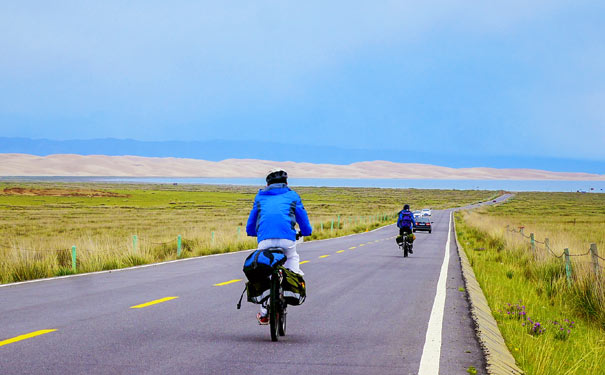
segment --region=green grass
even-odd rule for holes
[[[605,341],[604,286],[603,279],[597,279],[589,269],[581,266],[590,259],[575,256],[573,266],[574,270],[572,284],[568,285],[563,261],[550,255],[542,246],[533,253],[527,240],[504,231],[505,224],[512,227],[525,226],[525,233],[534,232],[539,239],[549,237],[557,251],[566,245],[579,251],[585,248],[592,242],[601,243],[605,210],[605,194],[527,193],[520,193],[511,202],[475,212],[456,214],[457,232],[508,346],[521,368],[528,374],[605,374]],[[541,326],[536,326],[531,322],[539,322]]]
[[[71,245],[77,246],[77,272],[84,272],[113,269],[154,262],[177,259],[177,235],[182,235],[182,251],[181,258],[253,248],[257,244],[254,238],[246,237],[245,226],[254,198],[260,187],[246,186],[109,184],[99,183],[0,183],[0,282],[4,283],[63,274],[71,270]],[[395,221],[393,216],[405,202],[416,208],[431,207],[435,209],[465,205],[497,196],[499,192],[483,191],[356,188],[324,188],[303,187],[294,189],[301,195],[315,232],[307,240],[327,238],[370,230]],[[4,189],[15,187],[38,189],[61,189],[72,192],[79,189],[117,193],[122,197],[52,196],[4,195]],[[138,236],[136,249],[133,243],[133,234]]]

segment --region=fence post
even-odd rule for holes
[[[597,244],[595,243],[591,243],[590,248],[590,249],[592,260],[595,276],[598,277],[600,276],[600,269],[599,264],[598,253]]]
[[[523,235],[524,235],[524,227],[519,227],[520,231],[520,234]]]
[[[211,231],[211,244],[214,245],[215,239],[214,231]]]
[[[330,232],[333,232],[334,225],[334,221],[332,218],[331,223]]]
[[[240,240],[241,236],[241,230],[239,226],[237,228],[237,239]]]
[[[532,253],[535,255],[536,250],[535,245],[535,240],[534,233],[530,233],[530,238]]]
[[[72,257],[72,269],[75,273],[76,271],[76,246],[74,245],[73,244],[71,253]]]
[[[181,256],[182,246],[182,242],[181,235],[178,235],[177,238],[177,258]]]
[[[136,252],[137,250],[137,235],[133,235],[133,251]]]
[[[323,222],[323,220],[320,224],[320,229],[322,233],[324,229]]]
[[[572,271],[569,253],[569,249],[567,248],[564,249],[565,261],[565,267],[568,286],[571,286],[572,280],[571,281],[572,275]]]

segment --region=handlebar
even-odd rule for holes
[[[296,236],[296,240],[301,239],[299,238],[303,237],[300,231],[297,231]]]

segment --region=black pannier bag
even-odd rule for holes
[[[400,235],[396,237],[396,242],[399,246],[403,246],[404,240],[404,236]],[[416,238],[414,234],[411,233],[404,235],[407,236],[410,243],[413,243],[415,239]]]
[[[396,237],[396,243],[400,246],[402,246],[404,241],[402,235],[400,235]]]
[[[303,277],[299,274],[292,271],[288,269],[281,267],[283,271],[284,278],[282,282],[282,286],[284,291],[284,296],[287,304],[292,305],[301,305],[305,301],[306,297],[306,284]]]
[[[260,304],[268,298],[270,294],[270,279],[266,278],[258,281],[248,281],[246,284],[247,297],[247,301],[253,303]]]
[[[281,248],[270,248],[266,249],[262,249],[256,250],[247,257],[244,263],[243,270],[248,280],[254,282],[268,278],[276,267],[283,265],[286,261],[286,257]]]

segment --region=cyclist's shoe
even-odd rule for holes
[[[269,319],[268,315],[263,316],[260,312],[258,313],[257,314],[257,319],[260,325],[268,325],[269,323]]]
[[[413,254],[413,251],[411,247],[408,251],[410,253],[408,254]]]

